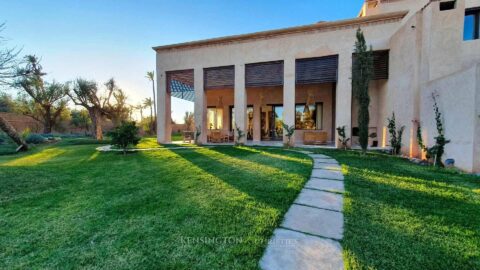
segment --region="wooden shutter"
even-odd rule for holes
[[[373,54],[373,63],[374,67],[373,72],[373,80],[377,80],[388,79],[389,77],[389,52],[388,50],[385,50],[381,51],[374,51]]]
[[[234,71],[234,66],[223,66],[225,67],[220,67],[208,68],[204,69],[204,86],[206,90],[210,89],[229,88],[234,88],[234,80],[235,76]]]
[[[373,71],[372,80],[381,80],[388,79],[389,77],[389,50],[383,50],[379,51],[373,51]],[[353,55],[352,53],[352,63],[354,63],[356,58],[354,53]]]
[[[268,62],[248,64],[245,67],[245,83],[246,87],[252,87],[275,86],[283,86],[283,71],[284,73],[283,61],[276,61],[274,62]]]
[[[327,83],[337,82],[338,74],[338,55],[334,55],[332,56],[328,56],[315,58],[299,59],[296,60],[296,83],[299,84]]]

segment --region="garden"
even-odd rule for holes
[[[25,153],[0,156],[0,178],[2,182],[0,193],[0,232],[0,267],[5,269],[18,268],[59,268],[69,267],[102,268],[160,268],[183,269],[195,264],[197,269],[255,269],[273,231],[280,223],[285,213],[311,174],[312,162],[308,156],[278,148],[220,146],[192,148],[165,145],[157,150],[124,154],[116,152],[101,153],[95,150],[100,145],[84,138],[65,138],[54,143],[40,145]],[[364,155],[359,151],[314,150],[333,157],[341,163],[346,176],[344,249],[346,269],[410,269],[419,267],[423,269],[480,269],[480,177],[464,174],[455,170],[421,166],[397,157],[372,153]],[[155,139],[143,138],[138,147],[150,147],[156,144]]]

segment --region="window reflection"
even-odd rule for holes
[[[312,104],[308,105],[304,104],[300,104],[296,105],[295,111],[295,115],[296,119],[295,124],[296,129],[303,130],[313,130],[317,129],[318,130],[323,128],[323,106],[322,102],[317,104]]]

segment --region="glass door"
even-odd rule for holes
[[[261,127],[262,131],[261,132],[262,140],[282,140],[283,136],[283,129],[282,125],[283,117],[283,105],[268,105],[266,106],[262,106],[261,111]]]

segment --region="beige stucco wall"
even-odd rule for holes
[[[295,59],[299,58],[316,57],[339,54],[339,80],[336,91],[336,117],[336,126],[347,125],[347,137],[351,127],[351,84],[350,80],[351,74],[351,56],[355,39],[355,33],[358,27],[362,27],[366,37],[372,45],[374,50],[387,49],[390,36],[398,26],[399,21],[382,21],[321,30],[316,32],[291,34],[273,38],[267,38],[224,44],[184,49],[161,51],[157,52],[158,96],[158,104],[163,104],[167,96],[159,92],[165,91],[166,87],[165,72],[174,70],[195,69],[196,95],[195,115],[197,123],[201,123],[200,117],[205,118],[205,111],[206,105],[201,100],[202,96],[198,88],[203,86],[198,77],[203,78],[203,68],[231,65],[242,66],[251,63],[280,60],[284,60],[285,77],[284,86],[284,92],[292,93],[295,86],[294,79]],[[159,131],[158,142],[168,142],[168,135],[163,135],[166,131],[162,129],[168,121],[162,119],[170,117],[166,110],[160,110],[157,118],[159,122]],[[284,95],[283,105],[287,108],[293,108],[294,102],[293,95]],[[293,124],[294,116],[293,111],[291,115],[285,115],[286,122]],[[206,130],[202,131],[202,139],[204,142]],[[244,80],[244,78],[235,77],[239,80]]]
[[[381,143],[383,139],[383,126],[385,125],[383,121],[384,119],[383,115],[385,108],[381,107],[381,103],[385,94],[386,94],[387,90],[385,86],[387,82],[386,80],[380,80],[376,81],[372,81],[370,84],[369,91],[370,100],[369,111],[370,122],[369,120],[369,133],[376,133],[377,137],[375,139],[369,138],[369,145],[371,145],[373,140],[378,141],[379,145],[377,146],[382,146]],[[352,101],[352,128],[358,127],[358,112],[359,106],[357,101],[354,98]],[[352,142],[355,144],[359,144],[356,137]]]
[[[365,15],[369,16],[374,15],[391,12],[406,10],[411,10],[407,17],[413,15],[417,11],[427,4],[430,0],[398,0],[382,1],[380,0],[375,7],[367,8],[365,11]]]
[[[469,69],[429,82],[422,91],[421,100],[421,113],[420,118],[425,142],[429,146],[434,145],[434,138],[438,135],[435,122],[435,115],[433,109],[433,104],[432,93],[435,93],[440,111],[442,113],[445,133],[445,137],[452,141],[445,148],[445,153],[443,160],[450,158],[455,159],[457,167],[467,171],[472,171],[478,168],[478,141],[476,138],[480,133],[478,133],[478,125],[477,102],[480,65],[475,65]]]
[[[420,120],[426,129],[427,142],[432,142],[431,125],[434,121],[428,97],[433,90],[438,89],[445,112],[447,137],[453,140],[447,147],[446,157],[455,158],[458,166],[466,170],[480,171],[479,158],[480,152],[479,101],[478,68],[473,68],[480,60],[480,40],[463,41],[463,29],[465,8],[480,6],[480,0],[458,0],[456,10],[440,11],[438,1],[420,0],[405,0],[382,4],[369,14],[407,9],[411,11],[403,21],[379,22],[321,30],[315,32],[291,34],[269,38],[253,39],[229,43],[162,51],[157,52],[157,59],[159,118],[159,142],[169,141],[168,135],[162,135],[162,128],[168,126],[169,96],[164,93],[166,85],[164,76],[166,71],[195,68],[195,90],[196,94],[195,115],[197,123],[203,122],[206,106],[219,100],[212,95],[221,95],[221,89],[206,96],[203,90],[203,68],[230,65],[236,65],[236,81],[234,90],[230,89],[223,99],[225,107],[223,116],[228,118],[228,105],[235,103],[249,105],[259,102],[259,89],[245,89],[242,71],[246,63],[284,60],[285,66],[284,87],[261,90],[267,103],[284,104],[284,108],[290,108],[302,98],[302,87],[295,87],[294,81],[295,59],[339,54],[338,82],[335,90],[321,90],[318,98],[324,100],[324,127],[328,126],[327,122],[335,120],[334,126],[347,125],[347,130],[356,125],[356,105],[352,104],[351,81],[351,59],[356,29],[360,26],[364,31],[367,41],[372,44],[374,50],[390,49],[390,75],[387,81],[372,82],[370,89],[372,100],[370,110],[372,127],[377,127],[379,146],[388,145],[388,135],[384,137],[388,117],[395,111],[398,126],[405,125],[403,154],[417,157],[421,156],[416,140],[416,121]],[[291,122],[295,114],[289,109],[290,113],[283,117]],[[327,115],[334,103],[336,108],[334,117]],[[302,131],[297,131],[296,141],[303,137]],[[233,96],[246,100],[239,103]],[[255,106],[255,114],[259,113],[259,106]],[[230,119],[224,119],[224,123],[228,123]],[[165,103],[165,109],[160,108]]]

